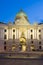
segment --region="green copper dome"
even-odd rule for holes
[[[16,16],[16,17],[19,16],[23,16],[27,17],[27,16],[24,11],[20,10],[19,14],[18,12]]]

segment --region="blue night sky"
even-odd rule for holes
[[[16,15],[20,10],[21,9],[26,13],[31,24],[32,23],[36,22],[41,23],[39,22],[43,21],[43,0],[0,0],[0,22],[5,22],[6,23],[10,21],[14,22],[14,20]]]

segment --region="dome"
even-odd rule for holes
[[[17,17],[23,16],[26,17],[28,16],[23,12],[25,11],[20,10],[19,14],[18,12],[16,16]]]

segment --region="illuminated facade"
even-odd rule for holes
[[[7,24],[0,22],[0,52],[8,51],[17,52],[25,52],[34,51],[37,50],[35,51],[39,50],[43,50],[43,24],[39,24],[35,23],[33,25],[29,23],[29,21],[26,14],[22,11],[21,11],[16,15],[15,20],[15,22],[13,23],[10,22]]]

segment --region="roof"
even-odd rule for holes
[[[23,16],[27,17],[27,16],[23,10],[21,10],[17,13],[16,17],[19,16]]]
[[[38,23],[38,25],[42,25],[43,23]]]
[[[1,22],[0,23],[0,24],[4,24],[7,25],[7,23]]]

